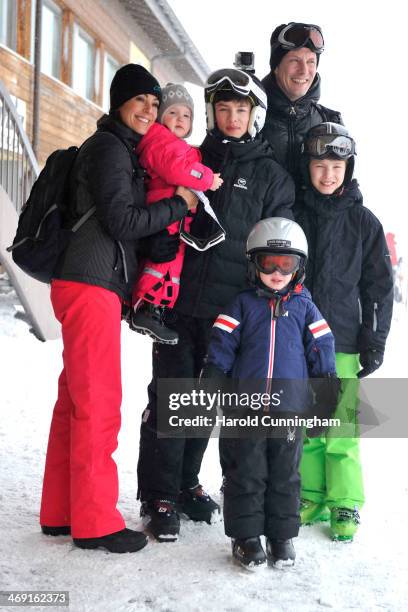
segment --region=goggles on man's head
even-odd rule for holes
[[[351,137],[339,135],[329,134],[306,139],[302,147],[302,151],[312,157],[323,157],[332,154],[341,159],[346,160],[355,155],[355,142]]]
[[[318,54],[322,53],[324,49],[324,40],[320,27],[312,24],[308,24],[290,23],[278,34],[278,42],[281,47],[286,50],[291,50],[305,46],[309,40],[312,45],[314,51]]]
[[[275,254],[268,252],[257,252],[253,257],[254,262],[257,270],[265,274],[271,274],[276,271],[277,271],[284,275],[288,275],[292,274],[298,270],[300,265],[300,256],[292,254]]]

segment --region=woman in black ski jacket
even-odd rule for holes
[[[75,546],[90,549],[103,547],[112,552],[135,552],[147,544],[146,535],[125,528],[124,520],[116,507],[118,496],[118,480],[116,464],[111,456],[117,446],[117,436],[120,428],[121,382],[120,354],[121,302],[129,297],[137,272],[137,239],[161,231],[172,222],[182,219],[197,199],[180,188],[174,197],[146,206],[142,172],[133,149],[156,119],[161,95],[159,84],[151,74],[141,66],[128,64],[117,71],[111,84],[111,112],[99,121],[97,130],[81,147],[72,170],[70,208],[65,220],[68,226],[94,207],[95,211],[73,236],[65,252],[60,257],[51,287],[51,298],[56,317],[61,322],[64,347],[62,372],[59,380],[58,397],[53,414],[46,461],[40,518],[43,533],[50,535],[72,534]]]

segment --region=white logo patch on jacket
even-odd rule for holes
[[[229,333],[233,332],[240,323],[241,322],[230,316],[224,314],[220,314],[217,318],[213,326],[213,327],[217,327]]]
[[[248,189],[246,185],[246,179],[242,178],[238,178],[236,182],[234,183],[234,187],[235,187],[247,190]]]
[[[325,319],[322,319],[315,322],[314,322],[308,326],[314,338],[318,338],[326,334],[331,332],[331,330],[328,324]]]

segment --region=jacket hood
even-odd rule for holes
[[[338,194],[326,195],[321,194],[312,188],[307,189],[304,193],[303,201],[303,205],[320,216],[328,218],[333,218],[352,207],[353,206],[363,206],[363,197],[360,191],[357,180],[353,179],[349,186]]]
[[[205,151],[213,156],[218,157],[222,161],[225,157],[227,149],[230,156],[235,159],[249,161],[264,158],[269,158],[275,160],[272,149],[268,142],[259,134],[255,139],[248,142],[235,142],[227,140],[224,141],[216,136],[208,134],[200,147],[203,152]]]
[[[321,79],[319,74],[317,73],[310,88],[304,96],[294,101],[290,100],[277,84],[274,73],[272,71],[261,81],[267,93],[268,103],[268,112],[274,114],[289,115],[294,107],[298,117],[309,114],[311,104],[317,104],[320,98],[320,89]]]

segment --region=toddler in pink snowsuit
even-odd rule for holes
[[[147,185],[147,203],[153,203],[163,198],[172,197],[178,184],[198,191],[215,190],[223,184],[220,176],[201,163],[201,154],[199,150],[189,145],[183,139],[191,135],[193,116],[193,100],[185,88],[178,84],[168,84],[162,91],[162,102],[159,110],[157,122],[151,126],[140,142],[136,150],[140,162],[150,176]],[[155,263],[150,260],[145,260],[140,276],[133,290],[133,312],[130,326],[133,330],[149,335],[156,341],[175,345],[179,339],[177,333],[163,326],[163,316],[164,308],[172,308],[178,298],[180,279],[186,245],[181,240],[176,257],[171,261],[163,263]],[[177,234],[179,230],[179,223],[175,222],[166,228],[170,234]],[[188,232],[192,217],[186,217],[183,228]]]

